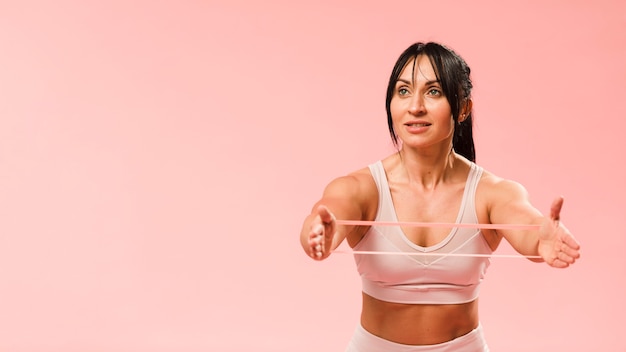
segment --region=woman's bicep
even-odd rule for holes
[[[512,181],[504,180],[497,183],[492,190],[492,195],[489,210],[489,219],[492,224],[500,224],[539,225],[542,219],[542,215],[531,203],[529,199],[528,193],[524,187],[518,183]],[[536,255],[537,251],[538,237],[538,229],[498,229],[497,233],[506,239],[516,251],[524,255]]]
[[[315,213],[317,208],[321,205],[325,206],[333,215],[335,219],[342,220],[369,220],[369,214],[371,214],[372,201],[377,198],[372,196],[371,185],[368,184],[368,179],[362,175],[350,175],[335,179],[327,185],[320,200],[313,207],[312,212]],[[347,236],[357,229],[357,226],[347,225],[338,225],[333,247],[334,248],[340,244]]]
[[[324,205],[335,215],[336,219],[361,219],[363,212],[364,205],[361,201],[359,180],[352,176],[346,176],[335,179],[327,185],[323,192],[322,197],[315,205],[313,210],[320,205]]]

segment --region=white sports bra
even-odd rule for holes
[[[400,226],[372,226],[353,250],[358,251],[404,252],[408,255],[388,255],[354,254],[355,261],[362,280],[362,288],[365,293],[377,299],[390,302],[409,304],[456,304],[474,301],[478,296],[480,284],[490,263],[489,255],[493,253],[480,230],[468,228],[453,228],[443,241],[433,246],[423,247],[415,244],[406,237]],[[398,221],[382,162],[378,161],[369,167],[378,189],[379,199],[376,221]],[[475,194],[483,169],[472,162],[463,197],[456,223],[478,223],[475,208]],[[481,254],[486,256],[461,256],[464,254]]]

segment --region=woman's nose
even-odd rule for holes
[[[425,111],[424,102],[422,98],[419,94],[415,94],[411,99],[409,103],[409,112],[412,114],[416,115],[423,114]]]

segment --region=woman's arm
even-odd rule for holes
[[[364,220],[369,207],[372,202],[371,191],[367,184],[367,177],[372,178],[369,174],[358,173],[335,179],[326,187],[320,200],[314,205],[310,214],[305,218],[300,235],[301,244],[305,252],[314,259],[319,260],[327,258],[332,250],[338,247],[349,234],[356,229],[356,226],[343,226],[336,225],[335,219]]]
[[[490,186],[490,205],[488,210],[490,222],[496,224],[533,224],[540,225],[540,230],[517,230],[513,229],[497,230],[497,233],[505,238],[518,253],[528,256],[541,256],[542,259],[530,259],[534,261],[544,261],[551,266],[559,268],[567,267],[580,257],[580,245],[565,226],[560,221],[560,212],[563,202],[563,198],[559,197],[553,202],[549,216],[544,216],[530,203],[527,191],[523,186],[515,182],[507,180],[499,180]]]

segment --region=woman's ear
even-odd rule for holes
[[[468,117],[472,110],[473,103],[471,99],[467,98],[463,101],[462,105],[458,121],[459,121],[459,123],[464,121]]]

